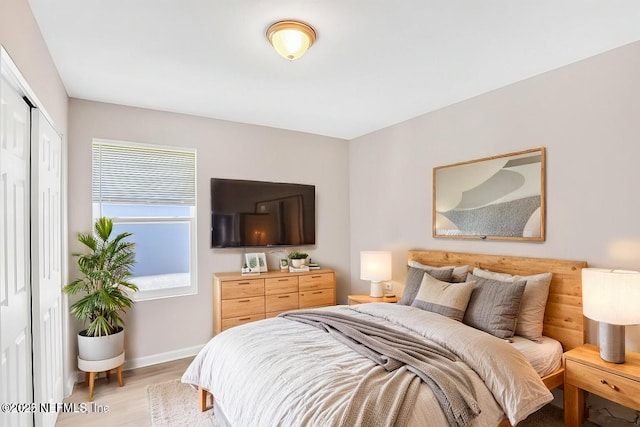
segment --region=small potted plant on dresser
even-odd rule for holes
[[[94,227],[95,234],[78,233],[78,241],[89,249],[89,254],[74,253],[81,276],[65,286],[62,290],[69,295],[83,294],[82,297],[70,306],[71,313],[88,327],[78,333],[79,358],[85,361],[94,361],[109,360],[124,354],[124,321],[120,315],[134,304],[127,291],[138,291],[137,285],[129,282],[135,260],[134,243],[124,240],[133,233],[124,232],[112,238],[113,222],[110,218],[103,217],[96,220]]]
[[[291,252],[288,256],[288,257],[291,261],[291,263],[292,267],[296,268],[300,268],[304,266],[308,257],[308,254],[303,252]]]

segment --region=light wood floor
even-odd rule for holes
[[[55,427],[83,426],[100,427],[127,426],[149,426],[149,404],[147,392],[147,386],[153,384],[180,378],[193,359],[191,357],[161,364],[127,371],[123,371],[124,387],[119,387],[115,369],[111,375],[111,379],[108,384],[103,375],[95,382],[93,402],[97,408],[108,407],[108,412],[70,413],[60,413]],[[65,402],[86,403],[88,398],[88,387],[83,383],[79,383],[74,386],[73,394],[63,401]],[[86,407],[91,410],[90,404]]]

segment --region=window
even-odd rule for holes
[[[132,281],[140,288],[133,298],[140,300],[197,293],[196,258],[196,150],[153,145],[99,140],[94,140],[92,147],[92,194],[94,219],[105,215],[113,219],[115,234],[127,231],[134,234],[130,239],[136,244],[136,263],[134,267]]]

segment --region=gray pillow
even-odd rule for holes
[[[431,276],[439,280],[446,281],[450,281],[453,272],[453,268],[445,269],[439,268],[427,269],[408,267],[404,290],[401,298],[398,302],[398,304],[405,305],[411,305],[414,300],[422,282],[424,274],[427,273]]]
[[[526,280],[526,286],[522,297],[521,304],[518,315],[514,335],[522,336],[536,342],[541,342],[544,323],[544,315],[549,292],[550,284],[552,277],[552,273],[544,273],[527,276],[512,275],[474,268],[473,275],[480,277],[497,280],[510,283],[521,280]]]
[[[469,269],[469,265],[453,266],[433,267],[433,266],[422,264],[414,260],[408,262],[408,266],[424,269],[431,269],[435,270],[442,269],[446,269],[453,268],[451,279],[446,281],[450,282],[457,283],[465,282]]]
[[[463,323],[493,335],[499,338],[509,338],[513,336],[516,326],[517,317],[526,284],[525,280],[516,281],[508,283],[476,276],[469,274],[466,281],[474,281],[475,284],[463,319]]]
[[[434,312],[458,321],[462,320],[473,289],[474,282],[454,283],[446,282],[435,279],[428,274],[424,274],[423,279],[418,292],[411,306],[427,311]]]

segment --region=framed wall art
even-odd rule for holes
[[[545,148],[533,149],[437,167],[433,168],[433,238],[466,238],[500,240],[545,241]]]

